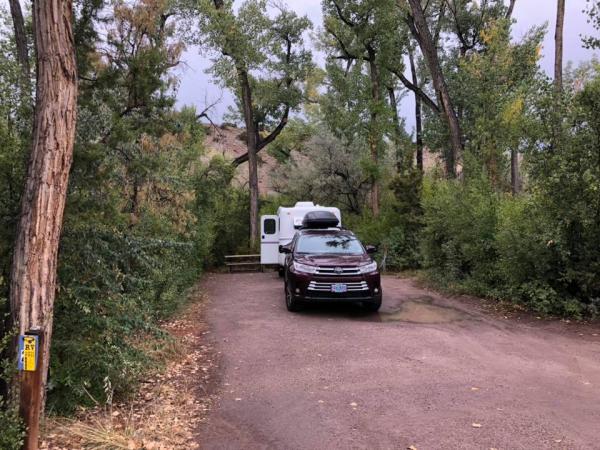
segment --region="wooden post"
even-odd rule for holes
[[[38,447],[41,411],[44,392],[40,387],[43,386],[43,375],[47,370],[44,364],[45,359],[43,354],[44,350],[44,332],[34,332],[38,337],[38,349],[36,370],[32,371],[22,370],[19,375],[20,379],[20,400],[19,409],[20,415],[27,427],[25,442],[23,448],[25,450],[37,450]]]

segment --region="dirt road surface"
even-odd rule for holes
[[[222,359],[217,391],[218,400],[200,434],[202,449],[405,449],[413,446],[418,449],[600,449],[600,340],[598,327],[512,318],[487,312],[475,300],[447,298],[416,286],[412,280],[384,277],[384,304],[379,314],[367,314],[351,306],[325,305],[294,314],[285,310],[282,281],[273,273],[207,275],[203,288],[211,300],[207,314],[212,336]]]

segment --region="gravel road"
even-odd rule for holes
[[[221,360],[216,403],[200,433],[202,449],[405,449],[413,446],[418,449],[600,449],[600,328],[596,326],[544,321],[527,316],[506,318],[472,299],[448,298],[417,286],[412,280],[389,277],[383,278],[384,302],[380,314],[365,314],[360,308],[344,305],[325,305],[294,314],[285,310],[282,282],[275,273],[207,274],[202,287],[210,299],[207,314],[213,340]]]

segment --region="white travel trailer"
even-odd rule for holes
[[[338,226],[341,226],[341,214],[339,209],[334,207],[327,207],[316,205],[312,202],[297,202],[294,207],[279,207],[276,215],[267,215],[261,216],[261,243],[260,260],[261,264],[277,264],[283,268],[285,255],[279,253],[279,245],[286,245],[292,240],[297,229],[301,228],[303,219],[306,213],[314,211],[327,211],[332,213],[338,218],[339,222]]]

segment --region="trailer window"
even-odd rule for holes
[[[276,233],[276,220],[272,218],[268,218],[264,220],[263,227],[264,234],[266,234],[271,235]]]

